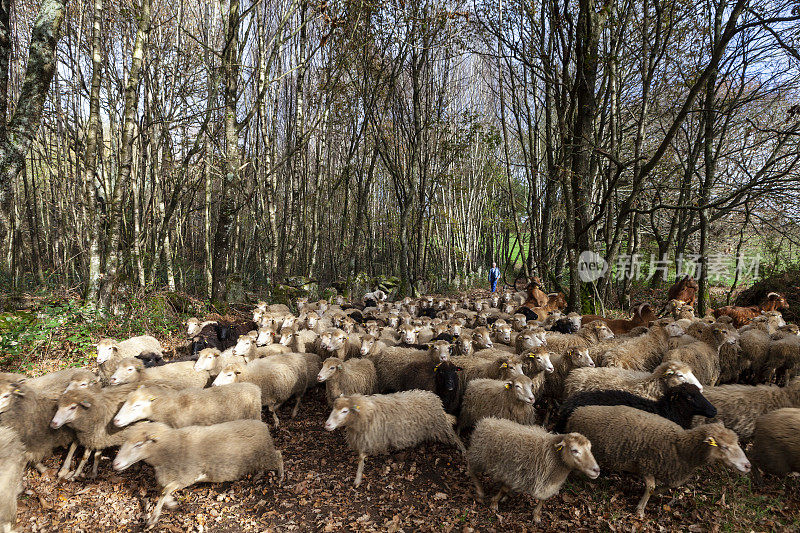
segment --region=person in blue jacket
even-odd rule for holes
[[[488,277],[489,282],[491,287],[491,291],[492,293],[496,292],[497,284],[500,278],[501,273],[495,262],[489,272]]]

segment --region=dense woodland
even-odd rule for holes
[[[400,293],[461,287],[497,259],[509,283],[519,274],[539,275],[548,285],[565,291],[573,308],[588,297],[577,275],[579,253],[593,249],[614,266],[621,255],[647,252],[662,256],[761,253],[768,269],[792,262],[800,243],[800,93],[799,10],[795,3],[716,0],[441,1],[177,0],[0,0],[0,266],[4,283],[79,286],[90,302],[106,306],[121,287],[178,289],[220,301],[237,297],[243,288],[274,287],[295,276],[346,287],[376,275],[397,275]],[[632,281],[605,276],[593,287],[604,302],[624,304]],[[659,286],[665,273],[655,272],[648,282]],[[705,268],[698,281],[706,292]]]

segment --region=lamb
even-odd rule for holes
[[[718,382],[721,372],[720,351],[726,344],[731,345],[736,343],[738,339],[737,331],[729,329],[722,324],[714,324],[708,328],[708,336],[710,343],[703,340],[699,340],[670,350],[664,355],[663,361],[681,361],[690,366],[698,381],[704,385],[714,385]]]
[[[283,354],[264,359],[258,359],[247,364],[230,364],[221,372],[213,382],[213,386],[220,386],[237,382],[247,382],[257,384],[261,389],[261,397],[262,405],[266,405],[270,411],[276,428],[280,425],[276,410],[293,396],[297,399],[291,415],[293,419],[298,412],[302,397],[308,385],[308,366],[304,354]]]
[[[418,445],[425,441],[435,441],[455,445],[463,453],[467,452],[452,428],[456,418],[446,413],[438,396],[431,392],[425,391],[413,390],[384,395],[379,394],[367,396],[359,395],[343,396],[336,399],[332,411],[325,424],[325,430],[332,431],[341,426],[345,427],[347,444],[360,456],[354,484],[357,488],[361,483],[365,459],[369,455],[381,454]]]
[[[754,478],[760,482],[759,470],[769,474],[785,476],[793,472],[800,472],[800,408],[782,408],[763,415],[757,419],[753,436],[753,443],[748,455],[755,469],[753,469]]]
[[[765,300],[756,306],[743,307],[735,306],[725,306],[714,310],[713,315],[718,318],[722,316],[730,316],[733,320],[733,324],[737,329],[747,324],[754,318],[765,312],[773,311],[788,310],[788,305],[784,295],[774,292],[769,292],[766,297]]]
[[[710,424],[686,430],[673,422],[659,416],[626,406],[584,406],[575,410],[567,424],[567,430],[584,434],[592,443],[594,455],[603,470],[638,474],[644,478],[645,491],[637,506],[638,517],[644,517],[644,510],[657,481],[673,488],[684,484],[698,467],[719,461],[742,472],[748,472],[751,466],[740,446],[735,433],[720,424]]]
[[[347,361],[338,358],[332,357],[327,359],[322,363],[322,367],[317,376],[317,382],[326,382],[326,396],[328,405],[332,406],[335,399],[341,395],[350,395],[355,394],[370,395],[377,392],[377,375],[373,362],[368,359],[351,359]]]
[[[717,416],[711,419],[695,418],[694,425],[710,422],[722,422],[727,427],[736,432],[742,442],[748,442],[753,434],[757,418],[763,414],[782,408],[791,407],[800,407],[800,379],[796,378],[784,387],[780,387],[773,385],[726,385],[707,388],[704,394],[709,401],[717,408]]]
[[[17,498],[22,491],[22,478],[26,464],[25,447],[15,431],[5,427],[0,427],[0,529],[5,533],[10,533],[16,520]]]
[[[560,353],[574,347],[585,348],[602,341],[613,338],[614,334],[602,320],[596,320],[585,325],[575,334],[565,335],[553,332],[548,332],[546,339],[546,344],[552,353]]]
[[[227,354],[223,354],[217,348],[206,348],[199,353],[198,358],[193,367],[194,371],[201,372],[208,372],[210,377],[216,377],[228,364],[239,363],[245,364],[247,362],[243,356],[236,356],[231,353]]]
[[[75,433],[77,441],[85,447],[85,452],[77,468],[71,477],[74,479],[80,476],[91,452],[94,451],[94,460],[91,478],[96,478],[102,449],[120,445],[125,441],[127,429],[119,429],[110,423],[124,401],[127,395],[134,390],[135,385],[123,385],[95,391],[88,389],[76,389],[67,392],[58,399],[58,408],[49,424],[52,429],[58,429],[67,424]]]
[[[180,362],[158,367],[144,368],[143,362],[134,358],[128,358],[120,360],[119,365],[109,380],[109,385],[119,385],[127,383],[158,381],[169,382],[172,387],[177,389],[190,388],[204,388],[209,380],[209,373],[205,371],[198,371],[194,369],[195,362],[191,361]]]
[[[693,374],[690,367],[680,362],[665,362],[660,365],[651,373],[634,371],[610,367],[602,368],[579,368],[570,373],[565,380],[564,385],[565,398],[582,391],[597,390],[623,390],[655,400],[662,397],[667,388],[684,383],[690,383],[695,385],[703,392],[703,387]],[[716,405],[713,399],[709,398],[712,403]]]
[[[102,378],[107,379],[114,373],[117,364],[120,359],[133,358],[145,352],[163,354],[163,349],[159,341],[152,336],[144,335],[135,337],[119,342],[114,339],[108,338],[100,340],[97,345],[97,363],[100,369],[100,374]],[[197,353],[192,350],[192,354]]]
[[[717,412],[716,408],[706,399],[695,385],[685,383],[668,389],[662,398],[656,401],[638,396],[625,391],[609,390],[580,392],[569,397],[560,407],[554,427],[555,431],[560,433],[565,431],[567,422],[570,416],[577,408],[588,405],[624,405],[656,414],[670,420],[685,429],[691,428],[693,416],[703,416],[713,418]]]
[[[239,420],[208,426],[193,426],[182,428],[173,428],[157,423],[143,423],[133,431],[126,442],[122,445],[113,462],[114,470],[121,471],[141,460],[154,467],[157,481],[162,488],[161,495],[147,521],[148,528],[157,523],[164,505],[171,509],[177,504],[172,496],[174,492],[199,482],[222,482],[238,480],[248,474],[269,471],[277,471],[278,483],[282,483],[284,476],[284,465],[281,452],[275,449],[268,427],[259,420]]]
[[[112,420],[116,427],[123,427],[140,420],[147,420],[163,423],[171,427],[204,426],[240,419],[261,419],[261,389],[252,383],[234,383],[225,386],[202,389],[190,389],[176,390],[168,387],[155,385],[142,385],[128,395],[124,403]]]
[[[640,326],[648,326],[650,322],[655,321],[657,317],[651,306],[645,303],[635,307],[633,311],[633,316],[631,320],[619,319],[610,319],[596,315],[582,315],[582,324],[585,325],[597,320],[603,320],[615,335],[625,334],[629,332],[633,329]]]
[[[52,455],[54,449],[60,447],[69,447],[73,454],[74,433],[68,428],[54,430],[48,426],[57,409],[57,401],[28,386],[22,378],[15,378],[15,374],[5,374],[0,381],[0,426],[5,426],[15,431],[25,447],[25,458],[41,472],[46,471],[41,462],[45,457]],[[68,474],[69,464],[66,460],[59,473],[60,478]],[[69,453],[67,458],[71,460]]]
[[[536,412],[534,406],[535,399],[532,388],[533,384],[530,378],[521,373],[506,381],[490,379],[475,379],[467,383],[458,420],[458,432],[471,428],[480,420],[492,416],[511,420],[521,424],[532,425],[536,423]]]
[[[577,433],[558,435],[550,433],[538,426],[523,426],[512,421],[494,418],[485,418],[478,423],[471,437],[470,446],[467,453],[469,475],[474,483],[478,499],[483,500],[484,492],[476,474],[483,473],[502,484],[498,494],[491,499],[491,508],[497,512],[500,499],[509,491],[528,493],[538,501],[534,513],[534,521],[540,524],[543,502],[558,493],[571,470],[579,470],[591,479],[596,479],[601,472],[591,450],[592,445],[586,437]]]

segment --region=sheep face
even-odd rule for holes
[[[324,314],[330,306],[326,300],[319,300],[317,303],[317,308],[319,312],[319,313]]]
[[[200,333],[201,329],[201,323],[199,319],[195,318],[191,318],[186,321],[187,331],[187,336],[192,337]]]
[[[251,337],[243,336],[238,339],[236,344],[233,349],[233,355],[238,356],[248,357],[251,353],[251,352],[255,347]]]
[[[499,307],[500,299],[498,295],[493,295],[490,299],[490,305],[493,309]]]
[[[64,391],[64,393],[73,390],[91,389],[99,388],[99,378],[93,373],[88,371],[77,376],[74,376]],[[2,412],[2,408],[0,408],[0,412]]]
[[[398,328],[400,319],[398,315],[390,315],[387,320],[389,327],[394,328]]]
[[[23,381],[16,381],[12,382],[6,382],[0,383],[0,413],[2,413],[9,409],[14,400],[14,396],[21,396],[25,394],[20,388]]]
[[[256,346],[265,346],[274,343],[274,332],[272,329],[265,327],[261,327],[258,331],[256,338]]]
[[[303,309],[308,303],[308,298],[306,297],[298,297],[296,300],[296,306],[298,310],[299,311]]]
[[[528,361],[532,361],[533,365],[537,372],[543,372],[550,373],[554,372],[554,367],[551,360],[551,355],[547,350],[539,349],[530,350],[525,357]]]
[[[548,306],[552,309],[565,309],[568,305],[564,294],[559,292],[555,293],[548,294]]]
[[[453,391],[457,388],[459,379],[457,374],[463,369],[449,362],[443,362],[434,366],[434,372],[437,377],[437,382],[440,382],[446,391]]]
[[[517,331],[521,331],[526,326],[527,320],[525,315],[519,314],[515,314],[511,320],[512,327]]]
[[[456,339],[455,343],[456,349],[460,355],[471,355],[473,352],[473,346],[471,337],[463,336]]]
[[[730,329],[720,324],[716,324],[712,326],[711,331],[713,337],[718,346],[721,346],[727,344],[734,344],[738,342],[739,336],[738,332],[734,329]]]
[[[321,345],[324,346],[327,351],[337,351],[345,347],[347,340],[347,334],[342,330],[334,330],[324,333],[321,337]]]
[[[691,384],[683,384],[668,389],[665,395],[665,399],[671,404],[678,407],[680,411],[709,418],[713,418],[717,416],[717,409],[706,399],[695,385]]]
[[[439,340],[429,344],[429,352],[433,361],[437,359],[442,362],[449,360],[451,352],[451,346],[448,342],[443,340]]]
[[[317,382],[323,382],[330,378],[338,371],[342,370],[343,362],[341,359],[333,357],[327,359],[323,362],[322,367],[317,377]]]
[[[258,308],[253,311],[253,321],[257,323],[260,323],[264,316],[265,312],[266,311]]]
[[[417,331],[415,327],[408,324],[402,324],[398,329],[398,331],[401,343],[408,344],[415,344],[417,341]]]
[[[501,308],[502,312],[506,314],[513,314],[515,309],[513,304],[509,303],[502,303]]]
[[[505,383],[505,388],[510,391],[512,391],[516,400],[525,403],[532,405],[535,403],[535,398],[532,389],[532,380],[528,377],[522,374],[518,375],[511,380]]]
[[[582,316],[578,313],[572,312],[567,315],[567,318],[572,324],[576,330],[580,329],[580,328],[582,324]]]
[[[324,426],[327,431],[332,431],[339,427],[347,424],[348,418],[359,411],[360,405],[351,401],[351,398],[347,397],[339,397],[334,402],[333,408]]]
[[[608,326],[602,321],[597,321],[593,322],[594,326],[593,326],[599,341],[608,340],[614,338],[614,334]]]
[[[151,416],[152,412],[152,405],[156,398],[145,389],[140,388],[129,395],[127,399],[113,419],[114,425],[118,427],[124,427],[136,421],[145,419]]]
[[[495,328],[495,339],[499,342],[506,344],[509,344],[511,341],[511,337],[512,329],[510,325],[506,324],[502,324]]]
[[[234,363],[226,366],[218,375],[213,382],[211,386],[220,386],[237,382],[239,374],[243,371],[244,365],[238,363]]]
[[[291,342],[291,341],[295,334],[295,330],[292,328],[283,327],[280,332],[280,336],[278,342],[280,344],[284,346],[288,346]]]
[[[516,362],[506,357],[498,359],[500,379],[507,380],[513,379],[516,376],[523,374],[523,366],[521,362]]]
[[[587,438],[578,433],[564,434],[562,440],[558,442],[555,446],[556,451],[559,452],[562,460],[569,468],[583,472],[589,479],[596,479],[600,473],[600,469],[591,451],[591,443]]]
[[[730,468],[746,473],[751,470],[751,465],[739,444],[737,435],[733,431],[726,428],[720,423],[709,424],[706,430],[706,437],[703,442],[708,446],[707,455],[709,462],[721,462]]]
[[[109,385],[118,385],[132,382],[137,380],[138,374],[143,368],[143,363],[137,360],[135,361],[125,362],[119,366],[109,380]]]
[[[361,343],[360,352],[361,356],[365,357],[371,354],[376,343],[377,343],[377,339],[371,335],[365,335],[362,339]]]
[[[210,348],[206,348],[199,353],[198,358],[195,362],[193,369],[196,371],[208,371],[212,370],[218,357],[220,357],[221,353],[218,349]]]
[[[101,364],[116,356],[119,350],[119,346],[116,340],[110,339],[103,339],[97,343],[97,363]]]
[[[671,322],[664,327],[666,332],[669,337],[679,337],[685,334],[684,328],[677,322]]]
[[[85,391],[76,390],[66,393],[59,398],[57,410],[50,424],[50,428],[57,429],[78,419],[84,411],[91,409],[93,403],[90,395]]]
[[[574,349],[569,351],[568,357],[570,357],[571,364],[576,368],[589,367],[596,367],[594,362],[589,354],[589,348],[582,348],[580,349]]]
[[[118,471],[122,471],[139,461],[144,459],[149,456],[149,448],[158,438],[154,435],[147,435],[141,438],[133,439],[123,444],[120,448],[112,464],[113,468]]]
[[[661,374],[662,379],[667,387],[673,387],[685,383],[695,384],[702,393],[703,387],[691,370],[690,367],[680,362],[673,361],[663,364],[654,371]]]
[[[491,339],[490,334],[488,329],[484,327],[479,327],[474,330],[472,339],[474,345],[476,349],[484,349],[493,347],[493,343]]]
[[[461,336],[463,329],[463,323],[457,319],[451,319],[448,323],[451,333],[455,336]]]

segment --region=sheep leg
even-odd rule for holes
[[[358,465],[355,479],[354,486],[357,487],[361,484],[364,464],[366,456],[368,456],[364,453],[359,453],[359,461]]]
[[[475,487],[477,500],[482,502],[485,496],[485,493],[481,484],[472,468],[468,465],[468,472],[471,479]]]
[[[644,510],[647,503],[652,493],[655,488],[655,478],[651,475],[644,476],[645,485],[645,489],[644,493],[637,506],[637,514],[640,518],[644,518]]]
[[[92,472],[90,479],[94,480],[97,476],[99,463],[101,458],[102,450],[95,450],[94,454],[94,458]]]
[[[282,455],[280,451],[277,451],[278,461],[277,468],[278,484],[279,486],[283,483],[285,471],[284,473],[284,463]]]
[[[501,486],[497,493],[491,500],[490,506],[493,511],[498,512],[499,510],[499,502],[502,497],[508,492],[508,487],[505,485],[501,485]]]
[[[44,474],[47,470],[45,466],[40,462],[36,462],[34,466],[36,469],[40,474]]]
[[[462,441],[459,437],[455,432],[451,430],[451,443],[456,445],[462,454],[462,455],[466,456],[467,451]]]
[[[291,414],[291,418],[295,418],[299,410],[300,404],[301,404],[302,396],[301,394],[297,394],[296,402],[293,409]]]
[[[539,500],[534,510],[534,522],[538,525],[541,521],[541,516],[544,500]]]
[[[13,525],[9,522],[4,522],[6,523],[2,523],[2,533],[13,533],[12,526]]]
[[[754,466],[751,470],[751,477],[753,485],[759,487],[763,485],[763,478],[758,467]]]
[[[57,475],[58,479],[62,479],[68,476],[70,472],[71,465],[74,454],[77,448],[77,442],[72,442],[69,449],[64,461]]]
[[[165,486],[159,499],[155,507],[148,518],[147,523],[147,529],[152,528],[157,522],[160,517],[164,504],[168,501],[174,502],[174,499],[171,494],[180,487],[178,483],[173,482]]]
[[[84,453],[76,469],[72,474],[69,479],[73,480],[78,478],[82,473],[86,463],[87,462],[92,450],[87,447],[84,449]]]

